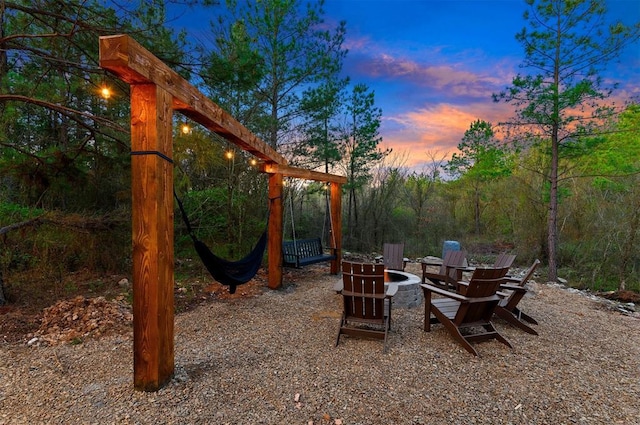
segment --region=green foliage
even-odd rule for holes
[[[255,38],[250,37],[243,21],[236,21],[231,24],[228,33],[219,34],[215,39],[216,43],[215,50],[202,52],[204,59],[204,65],[201,73],[203,81],[202,88],[209,93],[213,100],[235,117],[239,121],[248,127],[260,131],[256,124],[261,121],[260,99],[255,96],[255,88],[264,77],[265,71],[265,60],[254,46],[256,42]],[[219,29],[225,28],[226,22],[220,22]]]
[[[347,188],[361,188],[370,178],[369,172],[378,162],[389,154],[390,150],[381,151],[378,146],[382,140],[379,134],[382,111],[375,106],[375,94],[365,84],[358,84],[354,87],[346,107],[347,124],[342,128],[342,142],[340,148],[346,174],[348,179]]]
[[[12,203],[4,202],[0,202],[0,225],[5,226],[16,223],[42,215],[45,211],[41,209],[35,209]]]
[[[255,86],[251,93],[259,103],[255,106],[261,109],[259,123],[253,122],[249,126],[268,143],[274,148],[283,149],[292,142],[291,138],[303,109],[300,100],[302,90],[322,82],[339,71],[346,52],[342,47],[345,31],[345,23],[341,22],[334,31],[327,30],[322,18],[324,0],[304,4],[298,0],[261,0],[254,2],[240,2],[229,0],[226,3],[229,14],[221,14],[220,27],[229,28],[229,23],[242,26],[242,39],[246,47],[244,57],[256,58],[248,62],[260,63],[261,78],[257,79]],[[239,45],[232,41],[233,33],[220,35],[224,40],[224,45]]]
[[[459,186],[464,190],[468,187],[472,194],[473,199],[472,203],[474,207],[473,211],[475,232],[479,235],[481,231],[481,218],[486,188],[489,183],[498,179],[508,176],[511,172],[512,163],[511,158],[506,149],[495,139],[492,123],[476,119],[465,133],[461,142],[458,146],[459,153],[454,153],[445,168],[453,176],[459,178]]]
[[[591,44],[566,32],[568,51],[535,22],[518,36],[525,44],[525,67],[541,74],[516,76],[512,87],[496,97],[519,105],[517,146],[510,152],[494,139],[492,124],[480,120],[473,122],[448,166],[460,179],[444,182],[438,173],[411,173],[388,161],[390,152],[379,149],[381,110],[375,106],[374,93],[362,83],[350,87],[337,77],[343,56],[344,24],[331,31],[322,30],[322,1],[305,8],[299,1],[268,0],[230,5],[232,10],[216,29],[214,50],[200,52],[204,65],[197,69],[203,89],[241,122],[297,164],[333,170],[340,168],[349,179],[344,192],[343,248],[364,253],[380,252],[383,242],[404,241],[406,256],[441,255],[443,240],[457,240],[487,261],[506,247],[514,247],[520,267],[538,257],[548,264],[547,216],[552,199],[557,200],[559,226],[558,272],[572,284],[593,289],[639,288],[640,270],[637,242],[640,235],[640,183],[637,176],[640,154],[640,107],[631,105],[618,117],[590,102],[610,94],[598,78],[598,68],[615,53],[616,36],[620,47],[634,39],[634,29],[616,25],[602,43]],[[64,295],[82,288],[71,276],[75,273],[127,273],[131,256],[129,142],[129,110],[126,85],[111,80],[97,66],[97,35],[118,32],[135,33],[135,38],[188,78],[191,74],[183,38],[163,26],[164,3],[156,0],[128,6],[130,14],[110,7],[108,2],[7,2],[2,50],[11,60],[0,67],[0,227],[44,216],[38,224],[3,234],[0,263],[6,282],[27,282],[17,276],[31,271],[51,284],[39,292]],[[189,134],[174,133],[175,183],[196,233],[216,254],[233,260],[247,254],[265,227],[268,207],[266,178],[247,162],[251,156],[196,125]],[[285,188],[294,213],[286,203],[284,233],[290,237],[292,220],[298,237],[322,236],[329,247],[325,190],[320,184],[301,184]],[[179,258],[178,280],[202,272],[179,214],[176,209],[176,252]],[[592,3],[544,0],[530,3],[541,23],[559,6],[563,15]],[[561,47],[561,80],[551,83],[549,64],[539,52]],[[94,90],[105,82],[113,86],[116,94],[108,101],[97,99]],[[578,62],[594,45],[603,49],[596,62]],[[92,279],[86,288],[101,292],[107,285],[104,280]],[[585,16],[577,14],[566,23],[581,27]],[[560,172],[553,180],[554,142]],[[178,287],[193,297],[194,287],[183,283]],[[482,232],[477,236],[475,216],[482,219]],[[86,26],[73,25],[78,16]],[[48,10],[59,18],[47,20]],[[583,65],[585,73],[573,72]],[[582,12],[598,14],[588,7]]]
[[[523,68],[531,70],[529,75],[517,75],[508,89],[494,96],[495,101],[503,100],[516,106],[516,117],[507,124],[513,127],[517,139],[533,144],[541,142],[548,143],[550,161],[549,168],[544,174],[549,183],[549,216],[547,234],[547,245],[549,264],[549,279],[554,281],[557,276],[558,255],[559,181],[570,177],[571,169],[561,159],[574,159],[589,154],[597,144],[593,137],[609,130],[607,125],[617,112],[614,106],[605,102],[612,92],[613,87],[605,87],[599,75],[608,62],[618,57],[622,49],[640,37],[640,22],[629,28],[621,23],[605,26],[605,3],[591,0],[528,0],[529,9],[524,16],[527,26],[515,36],[523,46],[525,54]]]
[[[341,110],[347,79],[340,80],[330,79],[327,82],[317,87],[306,90],[302,99],[302,105],[305,121],[303,128],[304,139],[297,147],[295,151],[296,158],[299,158],[300,165],[310,168],[323,167],[325,172],[329,172],[341,158],[340,147],[340,129],[335,122]]]
[[[55,209],[99,211],[107,210],[117,203],[116,193],[126,190],[130,179],[128,175],[128,105],[125,86],[108,78],[98,66],[98,36],[115,33],[136,33],[137,41],[161,53],[164,59],[175,62],[181,55],[183,42],[161,24],[164,20],[164,3],[156,0],[142,3],[137,8],[116,10],[116,6],[94,1],[47,1],[37,3],[20,1],[6,4],[2,16],[4,61],[0,60],[0,174],[21,196],[18,200],[24,204]],[[104,84],[113,86],[115,93],[108,103],[97,97],[98,87]]]

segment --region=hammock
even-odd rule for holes
[[[237,261],[229,261],[214,255],[207,246],[195,236],[182,203],[174,192],[175,199],[176,199],[189,234],[193,241],[196,251],[207,269],[213,278],[221,284],[229,286],[229,293],[234,294],[237,286],[246,283],[255,276],[261,265],[267,243],[267,230],[265,229],[252,251],[245,257]]]

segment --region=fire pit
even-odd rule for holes
[[[406,272],[395,270],[385,270],[385,283],[392,282],[396,283],[398,286],[398,290],[392,301],[394,306],[399,307],[404,307],[409,308],[416,307],[422,304],[423,300],[423,292],[420,286],[421,280],[418,276]]]

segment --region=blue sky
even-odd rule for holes
[[[393,148],[404,160],[406,165],[419,170],[434,158],[446,157],[453,152],[473,120],[480,119],[497,124],[513,114],[508,104],[492,102],[491,95],[509,86],[523,60],[523,49],[514,36],[526,25],[522,17],[526,6],[523,0],[326,0],[324,17],[327,24],[335,26],[341,19],[347,22],[347,37],[344,46],[350,50],[345,61],[344,71],[354,83],[366,83],[375,93],[377,106],[382,109],[383,119],[381,130],[384,146]],[[626,49],[619,63],[610,63],[605,76],[622,84],[615,94],[619,99],[640,98],[640,42]],[[640,0],[607,0],[610,20],[621,20],[627,24],[640,21]]]
[[[491,95],[509,86],[523,60],[523,49],[514,36],[526,25],[522,16],[526,5],[523,0],[326,0],[326,20],[347,20],[346,46],[349,50],[344,69],[354,82],[363,82],[375,91],[377,105],[383,109],[382,135],[384,143],[402,155],[409,166],[418,170],[430,162],[432,156],[439,158],[454,152],[464,133],[474,119],[482,119],[496,124],[513,114],[508,104],[492,102]],[[625,51],[620,63],[610,63],[606,76],[618,78],[622,86],[615,94],[623,98],[640,97],[640,42]],[[640,0],[609,0],[607,4],[611,18],[629,23],[640,21]]]

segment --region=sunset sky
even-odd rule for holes
[[[381,132],[384,147],[390,147],[406,159],[406,165],[420,171],[430,160],[430,155],[441,157],[452,153],[473,120],[480,119],[496,124],[513,115],[511,107],[504,103],[493,103],[491,95],[509,87],[523,60],[523,49],[514,36],[526,25],[522,16],[526,6],[523,0],[326,0],[324,19],[331,28],[344,19],[347,24],[347,36],[344,47],[349,50],[343,72],[351,78],[352,83],[364,83],[375,92],[377,106],[382,109],[383,118]],[[640,98],[640,42],[626,49],[618,63],[610,63],[603,77],[619,82],[621,87],[613,94],[620,99]],[[621,20],[627,24],[640,21],[640,0],[607,0],[610,22]],[[186,13],[180,21],[191,23],[184,29],[197,39],[197,31],[208,27],[206,14]]]
[[[384,143],[398,152],[408,153],[408,165],[417,170],[430,160],[427,152],[440,156],[453,152],[473,120],[480,119],[496,124],[513,114],[508,104],[492,102],[491,95],[509,86],[523,59],[523,49],[514,36],[526,25],[522,17],[525,7],[524,0],[328,0],[326,6],[326,20],[347,20],[346,46],[349,50],[344,71],[356,82],[363,82],[375,91],[377,104],[383,111],[382,135]],[[610,63],[606,76],[620,81],[621,85],[615,96],[640,98],[640,42],[626,50],[619,63]],[[640,21],[640,0],[608,0],[610,18],[628,23]]]

